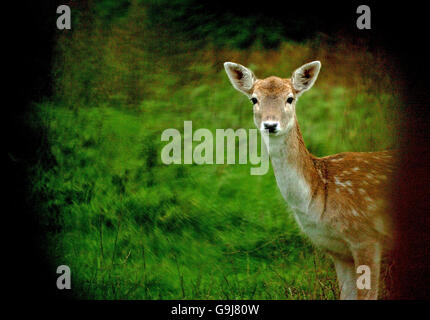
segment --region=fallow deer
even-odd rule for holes
[[[260,131],[268,149],[277,183],[283,197],[290,207],[299,226],[315,245],[327,252],[333,259],[338,280],[341,299],[377,299],[381,260],[382,254],[392,246],[393,228],[390,216],[390,188],[395,166],[395,155],[393,151],[370,152],[346,152],[320,158],[312,155],[305,146],[295,112],[297,100],[302,94],[313,86],[321,68],[320,61],[312,61],[295,70],[289,80],[273,76],[263,79],[257,79],[251,70],[239,64],[226,62],[224,66],[233,87],[247,96],[253,102],[254,123]],[[357,268],[363,264],[370,268],[370,289],[357,289]]]

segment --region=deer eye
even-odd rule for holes
[[[293,102],[294,98],[293,97],[289,97],[287,100],[287,103],[290,104]]]
[[[254,97],[250,99],[253,104],[256,104],[258,102],[257,98]]]

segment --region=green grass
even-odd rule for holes
[[[48,252],[53,265],[65,264],[71,267],[73,292],[77,298],[110,299],[336,299],[338,292],[332,263],[324,254],[315,249],[299,230],[280,194],[271,169],[265,176],[250,176],[250,165],[163,165],[159,154],[165,142],[161,142],[161,132],[168,127],[183,130],[183,120],[193,120],[193,129],[207,128],[214,132],[216,128],[254,128],[251,103],[231,87],[224,72],[220,71],[209,79],[202,78],[199,84],[160,88],[133,110],[125,108],[115,99],[93,107],[70,108],[58,103],[42,103],[35,108],[37,125],[46,130],[48,150],[42,150],[52,159],[49,166],[42,162],[33,169],[33,190],[40,200],[40,222],[46,232]],[[395,103],[395,98],[379,92],[352,93],[348,88],[317,85],[299,99],[297,111],[305,141],[310,151],[319,156],[345,151],[372,151],[392,146],[395,141],[384,110]]]

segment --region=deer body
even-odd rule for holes
[[[320,62],[313,62],[305,65],[295,71],[291,80],[274,77],[258,80],[250,70],[240,65],[227,62],[225,66],[228,75],[234,87],[249,97],[254,104],[254,119],[256,126],[260,129],[269,153],[279,190],[293,212],[295,219],[304,233],[310,238],[313,243],[330,254],[334,261],[342,299],[377,299],[381,257],[384,251],[390,248],[392,240],[392,231],[389,202],[390,188],[394,168],[393,153],[388,151],[366,153],[362,152],[350,152],[319,158],[309,153],[304,144],[295,113],[295,103],[298,97],[312,86],[319,72]],[[357,289],[357,266],[367,265],[371,271],[371,289]]]

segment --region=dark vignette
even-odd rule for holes
[[[404,5],[400,8],[394,4],[369,1],[372,11],[372,30],[360,31],[355,28],[355,10],[360,3],[324,3],[276,5],[276,10],[262,9],[259,14],[269,19],[298,19],[310,22],[313,27],[305,31],[311,34],[317,30],[330,31],[340,29],[356,41],[367,41],[370,50],[383,47],[398,67],[393,73],[403,85],[404,119],[400,133],[404,152],[396,191],[394,196],[399,237],[396,254],[397,261],[392,270],[394,299],[429,299],[430,275],[430,232],[429,197],[428,192],[430,185],[429,118],[429,106],[427,50],[422,46],[426,41],[426,11],[415,4]],[[38,224],[34,200],[28,194],[28,169],[37,161],[49,162],[50,158],[44,158],[43,150],[50,146],[44,145],[43,132],[36,132],[26,120],[31,112],[31,103],[51,97],[52,91],[51,65],[56,33],[55,25],[57,1],[50,0],[39,3],[27,0],[9,12],[19,12],[19,22],[10,22],[10,60],[5,62],[12,72],[8,80],[14,102],[7,107],[7,173],[10,178],[7,189],[12,193],[6,197],[10,205],[5,214],[4,235],[9,231],[12,235],[4,244],[6,251],[7,280],[11,285],[10,296],[34,302],[70,298],[67,292],[59,292],[55,286],[55,267],[49,264],[41,248],[43,244],[43,233]],[[240,11],[241,2],[218,1],[207,5],[205,11],[218,13],[227,10],[234,14]]]

